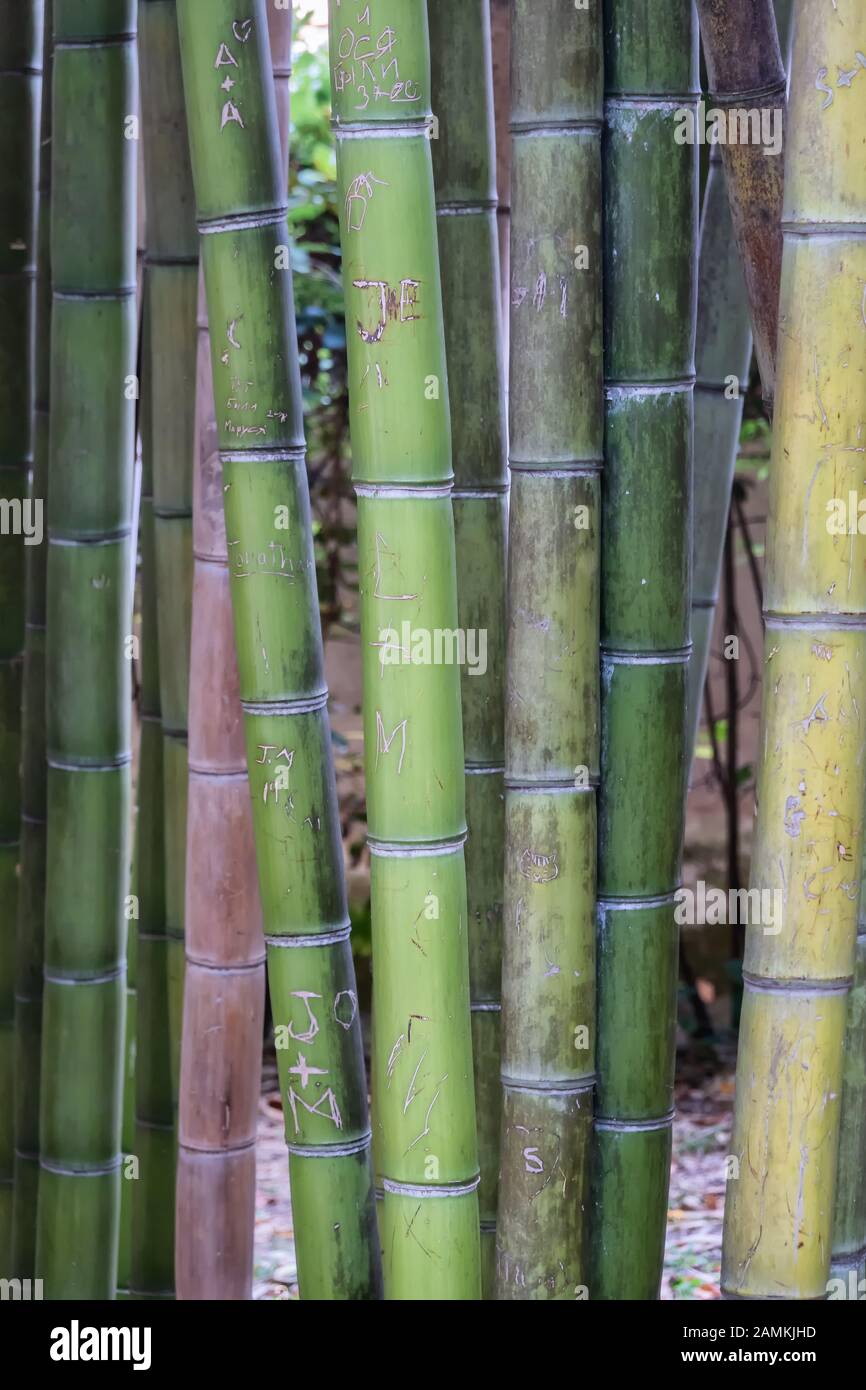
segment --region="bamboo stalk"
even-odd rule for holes
[[[680,0],[652,12],[621,0],[606,5],[605,357],[606,429],[603,509],[601,782],[599,801],[598,1026],[594,1193],[595,1226],[591,1298],[656,1299],[663,1259],[672,1121],[677,954],[674,896],[679,880],[686,745],[686,677],[689,655],[692,436],[696,289],[697,149],[674,140],[679,111],[697,104],[697,30],[690,0]]]
[[[145,371],[142,383],[140,431],[142,468],[139,538],[141,561],[140,734],[135,866],[136,919],[130,922],[130,947],[135,937],[135,1019],[127,1018],[127,1037],[135,1040],[135,1065],[124,1118],[124,1151],[133,1155],[129,1229],[128,1278],[131,1298],[170,1296],[173,1285],[174,1122],[169,1020],[166,867],[167,850],[164,807],[164,764],[165,742],[162,729],[157,566],[154,507],[153,375]],[[149,286],[150,266],[144,267],[142,364],[150,361],[152,327]]]
[[[721,146],[734,231],[741,258],[750,306],[755,348],[768,414],[772,416],[775,382],[782,244],[781,222],[784,164],[781,152],[783,147],[786,76],[772,0],[696,0],[713,107],[725,113],[728,138]],[[747,139],[730,139],[732,114],[757,113],[752,119],[775,122],[780,147],[771,155],[751,129]]]
[[[138,1159],[135,1153],[135,1094],[136,1064],[138,923],[135,918],[135,904],[138,899],[138,861],[139,849],[138,823],[131,874],[132,895],[126,935],[126,957],[121,1136],[121,1173],[116,1290],[117,1300],[128,1301],[131,1297],[132,1238],[135,1180],[138,1176]],[[139,761],[138,786],[142,785],[142,767]],[[146,764],[149,757],[146,738],[144,750]],[[146,783],[147,772],[145,763],[144,778]]]
[[[853,983],[848,999],[840,1112],[840,1138],[833,1217],[833,1242],[828,1294],[837,1299],[862,1300],[866,1270],[866,1169],[863,1158],[866,1147],[866,923],[864,916],[863,872],[861,868],[861,899]]]
[[[0,1159],[0,1271],[12,1272],[15,1158],[16,984],[16,922],[29,905],[25,894],[19,895],[19,864],[22,853],[21,810],[29,811],[32,783],[22,787],[20,775],[21,749],[31,730],[22,728],[22,685],[26,627],[38,603],[38,596],[27,592],[26,575],[37,576],[39,561],[32,553],[42,539],[35,532],[28,485],[34,461],[34,324],[37,245],[36,210],[40,116],[43,5],[40,0],[13,5],[6,0],[0,7],[0,501],[2,528],[0,539],[0,783],[5,791],[0,804]],[[23,1183],[32,1175],[19,1166]]]
[[[373,1085],[383,1185],[382,1226],[387,1298],[473,1299],[480,1296],[478,1168],[470,1025],[466,889],[463,847],[466,825],[459,677],[452,660],[435,658],[434,637],[458,627],[449,407],[428,119],[430,115],[429,37],[424,0],[377,0],[357,10],[333,0],[329,7],[333,106],[337,144],[348,346],[350,421],[358,511],[367,808],[372,865],[374,1004]]]
[[[36,1263],[49,1297],[114,1298],[118,1225],[124,984],[124,900],[127,891],[130,747],[131,522],[136,322],[135,279],[135,145],[129,119],[135,112],[135,6],[128,0],[107,10],[98,0],[55,0],[51,256],[53,284],[49,514],[47,691],[48,820],[41,1116],[41,1160]]]
[[[45,786],[46,780],[44,706],[45,621],[45,534],[40,543],[26,547],[26,599],[22,690],[20,868],[10,898],[2,891],[2,901],[12,903],[17,886],[18,906],[14,972],[14,1181],[9,1272],[23,1279],[34,1275],[39,1133],[38,1123],[45,867]],[[33,379],[32,465],[27,492],[32,504],[31,523],[36,519],[35,508],[40,506],[44,529],[48,446],[47,414],[50,314],[50,268],[48,250],[50,191],[51,0],[47,0],[43,16],[36,5],[28,7],[29,20],[40,19],[43,74],[39,116],[31,129],[38,153],[36,249],[35,356]],[[2,420],[14,422],[25,397],[2,404]],[[0,375],[16,392],[21,385],[17,370],[10,373],[4,360]],[[13,288],[16,277],[3,275],[1,293],[5,298]],[[22,150],[27,148],[15,119],[8,124]],[[18,319],[13,332],[27,332],[27,312]],[[4,876],[8,867],[5,851],[0,849]],[[9,558],[11,541],[1,542]],[[3,34],[11,36],[11,20]],[[34,31],[31,37],[36,44],[41,38]],[[20,190],[26,195],[26,178]],[[4,154],[2,168],[9,167]]]
[[[266,4],[258,0],[240,20],[230,0],[216,0],[207,6],[180,0],[178,11],[186,102],[208,306],[237,652],[268,967],[289,1148],[294,1220],[302,1298],[375,1298],[378,1268],[365,1075],[342,865],[342,851],[327,709],[304,452],[299,372],[276,105],[269,70]]]
[[[139,1169],[133,1224],[132,1288],[136,1297],[172,1297],[174,1286],[175,1128],[183,1003],[188,701],[192,583],[192,491],[197,333],[198,244],[174,0],[139,0],[139,17],[147,242],[145,285],[147,328],[142,366],[146,379],[142,437],[153,487],[147,523],[155,572],[158,699],[150,693],[146,738],[163,740],[160,756],[148,748],[154,767],[148,793],[160,796],[159,809],[140,804],[142,838],[152,836],[154,821],[165,837],[158,871],[147,885],[147,926],[139,922],[139,1031],[135,1139]],[[153,845],[147,863],[156,863]]]
[[[187,859],[187,965],[180,1095],[177,1191],[176,1256],[178,1297],[185,1299],[250,1299],[252,1282],[255,1185],[255,1147],[265,980],[265,955],[255,863],[244,732],[231,620],[230,582],[206,312],[199,318],[199,361],[194,529],[195,558],[190,699],[190,758]]]
[[[501,946],[504,831],[505,568],[507,525],[507,472],[496,199],[489,0],[443,0],[430,9],[432,103],[439,122],[438,137],[432,144],[447,362],[450,378],[460,382],[460,391],[450,395],[455,487],[454,500],[459,625],[462,631],[484,635],[484,663],[461,672],[468,838],[466,848],[470,997],[481,1184],[479,1188],[483,1289],[493,1294],[500,1129]]]
[[[508,573],[508,685],[505,725],[506,772],[502,1054],[503,1114],[497,1269],[498,1298],[573,1298],[587,1287],[589,1180],[595,1052],[595,881],[598,762],[600,472],[603,440],[601,186],[603,63],[601,6],[517,0],[512,11],[512,207],[511,211],[510,464],[512,483]]]
[[[179,1121],[176,1254],[179,1297],[187,1299],[249,1299],[252,1292],[256,1166],[255,1157],[265,979],[265,951],[256,873],[244,732],[232,628],[229,569],[204,283],[200,283],[193,533],[195,555],[190,698],[190,756],[186,886],[187,960]],[[287,171],[288,95],[292,30],[290,11],[270,9],[269,16],[271,58],[285,175]]]
[[[866,339],[862,306],[866,271],[866,86],[849,79],[862,38],[862,7],[853,0],[838,0],[834,8],[797,3],[786,150],[778,388],[771,467],[765,597],[765,671],[752,888],[782,894],[781,931],[752,924],[747,934],[731,1167],[725,1214],[721,1287],[729,1296],[819,1298],[827,1293],[839,1135],[846,1009],[854,972],[862,843],[863,708],[866,697],[866,569],[858,534],[836,534],[830,524],[836,498],[847,505],[863,474],[858,458],[866,403]],[[815,72],[825,74],[827,92],[815,88]]]
[[[509,287],[510,280],[509,261],[511,186],[510,88],[511,40],[511,23],[510,0],[490,0],[496,164],[497,208],[502,309],[503,352],[506,360],[508,355]]]
[[[126,986],[124,1029],[124,1068],[121,1135],[122,1167],[117,1273],[117,1299],[127,1301],[131,1298],[134,1195],[139,1163],[135,1151],[135,1092],[136,1082],[139,873],[138,860],[147,851],[141,843],[143,836],[161,834],[161,819],[155,828],[152,808],[142,806],[139,794],[133,807],[134,837],[131,877],[132,894],[126,904]],[[141,394],[147,391],[148,380],[141,381],[146,326],[144,316],[144,270],[146,230],[143,165],[140,143],[136,171],[137,192],[136,283],[137,287],[139,407],[136,412],[136,450],[143,435],[141,454],[136,453],[133,484],[132,529],[147,565],[140,568],[136,557],[132,613],[136,612],[136,593],[140,600],[142,616],[142,640],[147,648],[156,638],[155,612],[147,608],[155,599],[155,582],[152,546],[152,467],[143,457],[147,446],[147,424],[142,419]],[[134,685],[138,719],[138,768],[132,779],[137,793],[150,782],[153,740],[147,735],[142,743],[141,723],[142,701],[140,658],[133,643],[133,655],[140,662]],[[142,510],[148,513],[149,531],[139,525]],[[158,774],[161,789],[161,753]],[[144,705],[150,708],[149,696],[145,696]],[[152,664],[151,653],[146,651],[148,662]]]

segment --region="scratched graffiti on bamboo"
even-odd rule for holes
[[[381,587],[383,575],[383,553],[392,557],[391,566],[394,570],[399,568],[399,557],[396,552],[392,550],[382,533],[377,531],[375,538],[375,549],[376,555],[374,577],[374,598],[389,601],[406,601],[418,598],[418,593],[409,593],[395,594],[382,592]]]
[[[401,736],[400,754],[397,767],[397,776],[401,773],[406,752],[407,744],[407,737],[408,717],[399,722],[393,729],[390,735],[386,734],[381,712],[376,710],[376,769],[379,765],[380,755],[385,756],[390,752],[398,732]]]
[[[294,763],[294,751],[284,747],[277,752],[276,745],[257,745],[262,756],[256,760],[257,765],[270,765],[283,758],[283,765],[277,768],[273,779],[265,779],[262,790],[262,798],[265,805],[269,804],[269,799],[273,794],[274,804],[280,805],[280,792],[287,792],[287,810],[293,810],[293,799],[290,793],[289,773]]]
[[[299,572],[309,568],[309,560],[295,560],[288,553],[284,543],[274,540],[269,541],[261,549],[243,547],[239,540],[228,540],[229,557],[235,577],[239,578],[260,577],[275,577],[295,582]]]
[[[373,197],[376,186],[388,187],[387,181],[379,178],[371,170],[355,177],[349,186],[345,200],[346,228],[352,232],[360,232],[363,227],[369,204]]]
[[[551,854],[543,854],[526,848],[519,857],[518,870],[521,875],[534,883],[541,884],[551,882],[559,876],[559,868],[556,850]]]
[[[359,279],[352,282],[354,288],[372,292],[373,307],[378,309],[378,316],[373,327],[366,327],[360,318],[356,319],[357,333],[367,345],[374,345],[381,341],[389,322],[405,323],[419,321],[423,315],[410,311],[418,307],[418,290],[422,282],[414,277],[405,277],[400,281],[399,290],[393,288],[387,281]]]
[[[372,366],[368,364],[362,377],[359,382],[359,390],[364,387],[374,371],[376,386],[380,391],[386,388],[390,383],[382,368],[382,364],[377,360]],[[369,410],[370,406],[368,401],[360,403],[358,408],[360,412]]]
[[[340,93],[352,86],[357,98],[353,109],[361,113],[373,103],[383,102],[413,105],[421,100],[421,91],[417,80],[401,75],[398,54],[394,52],[400,42],[396,29],[387,24],[374,38],[370,4],[358,10],[355,22],[359,29],[346,25],[337,37],[336,60],[332,68],[334,91]],[[363,26],[370,26],[366,33]]]
[[[238,83],[231,73],[227,73],[220,85],[220,90],[225,93],[226,99],[222,106],[220,118],[220,132],[224,131],[231,123],[243,129],[247,129],[240,109],[231,95]],[[217,72],[224,68],[233,68],[240,72],[240,66],[227,42],[220,42],[215,59],[214,68]],[[252,17],[239,21],[233,21],[232,32],[236,41],[241,44],[246,44],[252,34],[253,22]]]
[[[856,49],[854,55],[855,60],[851,68],[839,68],[836,85],[838,89],[850,88],[860,72],[866,70],[866,54]],[[827,83],[828,69],[823,66],[818,69],[815,84],[816,91],[826,94],[826,99],[822,104],[822,110],[826,110],[835,101],[835,93],[832,87]]]

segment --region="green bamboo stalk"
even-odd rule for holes
[[[594,1191],[595,1227],[591,1298],[653,1299],[658,1296],[663,1259],[672,1121],[677,954],[674,896],[679,880],[686,746],[686,680],[689,652],[692,438],[696,290],[697,148],[674,140],[678,112],[697,103],[697,32],[690,0],[648,9],[625,0],[612,0],[605,8],[606,46],[605,320],[606,433],[603,510],[605,539],[602,572],[602,722],[599,812],[598,1029]]]
[[[439,125],[432,146],[447,363],[450,377],[461,385],[450,397],[455,489],[453,493],[460,629],[483,640],[484,662],[461,671],[468,838],[466,852],[471,1013],[481,1183],[479,1189],[483,1286],[486,1293],[493,1290],[500,1131],[501,946],[504,830],[505,567],[507,526],[507,458],[500,303],[489,0],[443,0],[430,7],[432,102]]]
[[[136,111],[135,4],[128,0],[108,6],[102,0],[55,0],[51,252],[53,285],[49,515],[47,693],[48,819],[40,1161],[36,1264],[48,1297],[115,1297],[119,1197],[124,993],[124,900],[127,892],[130,755],[131,532],[136,322],[135,277],[136,146],[131,118]]]
[[[183,1009],[188,707],[192,580],[192,506],[197,338],[198,242],[174,0],[139,0],[139,52],[141,73],[147,245],[145,279],[147,324],[143,369],[147,382],[144,397],[142,440],[153,485],[148,525],[152,525],[159,695],[147,717],[159,721],[163,744],[156,790],[161,797],[159,813],[139,800],[147,834],[154,816],[165,831],[160,873],[148,887],[147,926],[139,920],[139,1037],[136,1091],[136,1153],[140,1167],[135,1194],[132,1288],[137,1297],[172,1297],[174,1287],[175,1129]]]
[[[186,976],[178,1135],[176,1254],[178,1297],[185,1299],[235,1300],[252,1298],[256,1170],[255,1147],[260,1087],[266,957],[256,873],[242,709],[232,627],[229,566],[204,282],[200,283],[193,541],[195,557],[191,656],[186,901]],[[269,39],[285,178],[288,172],[287,157],[292,26],[292,11],[269,8]]]
[[[38,1085],[40,1038],[42,921],[44,906],[45,811],[44,691],[45,535],[29,540],[4,532],[0,542],[0,775],[4,790],[0,826],[0,1050],[0,1265],[7,1274],[33,1278],[36,1199],[38,1180]],[[42,3],[6,4],[0,7],[0,220],[0,493],[7,499],[30,500],[29,524],[43,524],[47,454],[47,368],[50,285],[46,293],[47,259],[48,162],[38,143],[50,137],[50,114],[45,107],[51,79],[40,84],[39,67],[45,62],[50,70],[50,29],[45,37]],[[29,424],[22,417],[27,409],[35,412]],[[12,824],[17,809],[21,819],[18,831]],[[34,360],[34,327],[37,333],[38,355]],[[34,273],[40,277],[34,302]],[[16,786],[21,765],[20,803]]]
[[[21,852],[21,816],[22,684],[27,608],[26,587],[27,551],[36,544],[28,487],[33,458],[33,348],[36,251],[36,207],[42,44],[42,5],[35,0],[13,6],[7,2],[0,6],[0,509],[0,781],[5,791],[0,807],[0,1061],[0,1269],[11,1269],[15,1135],[15,946],[19,896],[18,877]]]
[[[863,827],[864,704],[866,691],[866,554],[860,534],[832,526],[832,514],[862,488],[861,441],[866,370],[863,300],[866,266],[866,163],[863,159],[866,87],[850,77],[863,32],[862,6],[853,0],[825,7],[799,1],[795,13],[786,149],[777,404],[771,464],[765,590],[765,672],[751,888],[782,895],[772,930],[755,923],[747,931],[734,1124],[723,1243],[722,1288],[729,1297],[809,1299],[825,1297],[830,1270],[848,997],[855,980]],[[858,1030],[856,1001],[848,1025]],[[857,1142],[853,1125],[845,1143]]]
[[[866,892],[866,850],[866,846],[860,872],[860,900],[853,982],[848,999],[843,1061],[839,1147],[833,1215],[833,1238],[828,1296],[836,1300],[861,1300],[866,1292],[866,1194],[866,1046]]]
[[[136,1055],[138,1013],[137,1004],[139,885],[138,861],[141,850],[140,799],[136,796],[133,814],[135,828],[131,872],[131,893],[126,906],[126,986],[124,1032],[124,1067],[121,1132],[122,1170],[118,1248],[117,1279],[117,1299],[131,1299],[134,1196],[140,1161],[135,1153],[135,1111]],[[152,551],[139,523],[142,507],[142,482],[145,471],[148,499],[152,504],[152,470],[148,471],[137,452],[134,472],[132,532],[147,559],[147,572],[136,563],[133,614],[138,593],[143,621],[155,594]],[[138,316],[139,389],[145,332],[144,310],[145,206],[143,183],[143,162],[140,143],[136,171],[137,185],[137,230],[136,273]],[[136,794],[150,775],[152,740],[146,737],[142,746],[140,674],[139,670],[138,727],[138,769],[132,776]],[[146,645],[156,638],[155,620],[141,635]],[[137,446],[143,427],[141,406],[137,412],[136,437]],[[131,655],[140,661],[140,648],[138,659],[134,642]],[[140,766],[143,752],[146,765]],[[152,548],[152,524],[149,540]],[[147,514],[152,522],[152,511]]]
[[[131,873],[133,895],[130,899],[126,935],[126,962],[123,1049],[122,1115],[121,1122],[121,1172],[116,1299],[125,1301],[131,1299],[132,1239],[134,1194],[139,1171],[139,1162],[135,1150],[135,1111],[137,1008],[138,999],[137,988],[138,930],[136,917],[138,893],[139,824],[136,820],[136,836]],[[145,759],[144,777],[146,783],[151,755],[145,738],[143,748]],[[142,767],[139,761],[139,787],[142,783]],[[143,752],[140,739],[139,756]]]
[[[508,355],[510,207],[511,203],[511,139],[509,127],[510,114],[511,9],[510,0],[490,0],[496,159],[497,221],[499,243],[502,314],[503,352],[506,359]]]
[[[840,1114],[840,1138],[833,1217],[833,1240],[828,1295],[834,1299],[862,1300],[866,1287],[862,1282],[866,1277],[866,1166],[863,1161],[866,1150],[866,922],[864,914],[863,872],[861,868],[861,900],[853,984],[849,995],[844,1050],[843,1075]]]
[[[503,1120],[497,1267],[498,1298],[576,1298],[588,1285],[589,1168],[595,1059],[595,884],[598,759],[600,473],[603,441],[601,183],[603,64],[601,6],[518,0],[512,11],[512,207],[511,211],[510,456],[512,483],[508,576],[508,687],[505,730],[506,769],[502,1056]]]
[[[132,1088],[131,1118],[125,1115],[124,1151],[134,1154],[130,1183],[124,1183],[123,1194],[131,1193],[129,1244],[129,1288],[131,1298],[170,1297],[173,1289],[174,1191],[175,1150],[169,997],[166,865],[168,851],[164,784],[165,740],[162,727],[159,633],[159,573],[157,564],[154,507],[153,373],[143,374],[140,425],[142,465],[139,540],[141,558],[140,733],[135,863],[136,920],[129,925],[136,938],[136,1018],[127,1020],[127,1036],[135,1040],[135,1069]],[[149,363],[152,354],[149,281],[152,267],[145,267],[142,363]]]
[[[208,305],[237,651],[271,996],[290,1156],[290,1173],[301,1295],[305,1298],[375,1298],[379,1284],[366,1086],[345,890],[313,556],[282,163],[269,55],[266,0],[256,0],[240,20],[231,0],[179,0],[178,12],[186,103]]]
[[[463,848],[466,826],[459,676],[452,662],[433,649],[434,636],[458,627],[449,408],[431,156],[428,140],[430,73],[427,7],[422,0],[382,0],[360,7],[329,5],[333,106],[337,141],[344,285],[347,309],[350,419],[358,509],[366,781],[372,877],[376,1121],[384,1191],[382,1225],[387,1298],[473,1299],[480,1296],[478,1168],[470,1029],[466,883]]]
[[[731,113],[755,112],[762,122],[776,120],[780,146],[773,155],[757,138],[728,139],[719,146],[725,168],[733,230],[739,248],[751,313],[755,347],[768,416],[772,417],[775,382],[782,244],[781,225],[784,162],[780,151],[783,143],[786,75],[772,0],[696,0],[713,110],[723,110],[728,120],[729,137]]]
[[[173,1087],[176,1105],[183,995],[185,826],[187,789],[187,728],[192,576],[192,485],[198,268],[198,244],[185,118],[174,0],[139,0],[145,187],[148,221],[146,276],[149,323],[149,352],[143,368],[151,376],[149,395],[151,448],[153,452],[153,518],[157,574],[160,699],[163,740],[163,798],[165,825],[166,940],[153,948],[168,965],[171,1001],[167,1025],[170,1029]],[[173,1208],[173,1195],[166,1189],[164,1197]],[[159,1124],[172,1124],[164,1114]],[[173,1248],[173,1235],[164,1254]]]

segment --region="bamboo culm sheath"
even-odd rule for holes
[[[38,1029],[33,1010],[16,1003],[16,995],[27,986],[15,958],[19,919],[32,945],[30,912],[39,856],[39,830],[30,837],[21,817],[39,813],[39,779],[33,756],[40,722],[32,709],[41,647],[39,635],[30,636],[30,623],[44,619],[42,569],[41,496],[30,489],[36,443],[33,414],[35,290],[37,254],[36,200],[39,160],[43,6],[40,0],[0,4],[0,507],[3,513],[0,540],[0,814],[0,1272],[10,1276],[20,1260],[13,1249],[14,1183],[20,1182],[32,1215],[20,1219],[32,1222],[34,1166],[33,1154],[39,1145],[16,1079],[18,1057],[23,1059],[30,1081],[34,1074],[27,1053],[31,1046],[38,1053]],[[30,680],[30,714],[21,725],[26,642]],[[19,868],[26,850],[30,883],[23,883]],[[20,768],[23,749],[28,759],[22,784]],[[16,1161],[16,1147],[28,1157]],[[21,1251],[24,1265],[33,1260]]]
[[[458,620],[461,631],[486,633],[486,668],[483,674],[461,672],[467,821],[466,862],[472,1035],[481,1180],[479,1194],[484,1295],[493,1291],[500,1128],[500,993],[504,826],[505,567],[507,524],[507,464],[496,201],[489,0],[444,0],[429,8],[433,106],[440,126],[432,145],[447,363],[450,378],[462,384],[450,397],[455,489],[453,496],[457,568]]]
[[[605,246],[604,251],[606,421],[603,484],[601,781],[599,798],[598,1025],[591,1299],[653,1299],[658,1296],[663,1260],[672,1123],[677,959],[674,895],[679,883],[686,758],[686,680],[689,657],[693,395],[696,297],[697,149],[675,142],[676,114],[697,101],[697,32],[691,0],[676,0],[656,11],[620,0],[605,4],[606,86]]]
[[[510,422],[511,513],[509,534],[503,948],[502,1144],[497,1257],[497,1296],[502,1299],[585,1297],[589,1281],[590,1170],[596,1033],[595,976],[596,794],[599,769],[599,591],[601,472],[603,440],[601,190],[603,59],[601,4],[579,11],[569,4],[519,0],[512,8]]]
[[[466,829],[460,683],[454,664],[419,665],[403,658],[403,623],[428,635],[458,627],[449,404],[429,130],[431,73],[425,0],[372,0],[359,26],[357,14],[333,0],[329,6],[330,49],[348,341],[350,426],[357,497],[366,784],[372,871],[374,1014],[373,1087],[378,1159],[383,1177],[382,1233],[386,1298],[476,1299],[480,1296],[478,1165],[470,1026],[466,883],[463,845]],[[368,30],[378,47],[374,58],[366,56]]]
[[[700,721],[717,605],[724,546],[746,389],[752,354],[752,337],[747,297],[737,245],[733,235],[725,177],[719,147],[712,148],[701,217],[694,422],[694,532],[692,558],[691,634],[692,648],[688,676],[687,754],[693,758]]]
[[[863,762],[866,751],[866,569],[862,536],[834,534],[827,521],[835,499],[845,499],[863,483],[859,453],[866,400],[866,326],[862,317],[866,277],[866,87],[844,80],[853,53],[863,43],[863,10],[857,0],[840,0],[826,7],[796,3],[786,148],[777,398],[771,463],[765,592],[765,656],[756,825],[750,888],[783,893],[783,920],[772,933],[755,924],[747,929],[731,1165],[726,1198],[721,1289],[731,1297],[813,1299],[828,1293],[843,1086],[843,1046],[851,987],[855,981],[863,827]],[[849,1070],[847,1100],[862,1105],[862,1083]],[[828,74],[828,93],[816,100],[814,74]],[[838,1253],[857,1256],[844,1230]],[[860,1001],[849,1014],[856,1037]]]
[[[236,644],[270,989],[288,1144],[301,1298],[372,1298],[379,1292],[379,1251],[376,1236],[365,1074],[342,862],[342,848],[328,716],[307,481],[283,171],[268,47],[267,5],[257,0],[240,19],[229,0],[201,4],[179,0],[178,13],[186,104],[207,297]]]
[[[694,522],[691,632],[692,654],[689,666],[687,748],[693,757],[710,654],[730,500],[753,346],[748,296],[732,219],[720,144],[712,146],[702,211],[700,242],[694,421]],[[775,0],[777,28],[783,54],[788,50],[794,0]]]
[[[755,348],[768,414],[772,416],[775,382],[782,247],[781,224],[786,75],[772,0],[696,0],[713,109],[723,111],[728,119],[727,138],[720,146],[725,170],[733,228],[740,254],[751,312]],[[761,138],[733,138],[732,115],[745,109],[760,121]],[[764,135],[769,132],[772,143],[764,144]]]
[[[131,721],[130,635],[133,551],[131,532],[136,340],[136,140],[135,5],[129,0],[108,7],[94,0],[54,0],[51,265],[53,283],[47,621],[47,698],[48,816],[40,1155],[36,1266],[49,1298],[114,1298],[119,1205],[126,900],[128,890]]]

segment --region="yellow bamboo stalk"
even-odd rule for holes
[[[806,1299],[824,1297],[829,1270],[847,996],[853,975],[859,892],[866,726],[866,539],[848,526],[839,534],[839,508],[863,487],[866,422],[866,17],[861,0],[798,0],[789,105],[783,222],[784,236],[775,428],[771,472],[765,606],[766,632],[757,825],[750,887],[781,893],[781,923],[752,925],[747,935],[734,1130],[725,1218],[722,1288],[730,1297]]]

